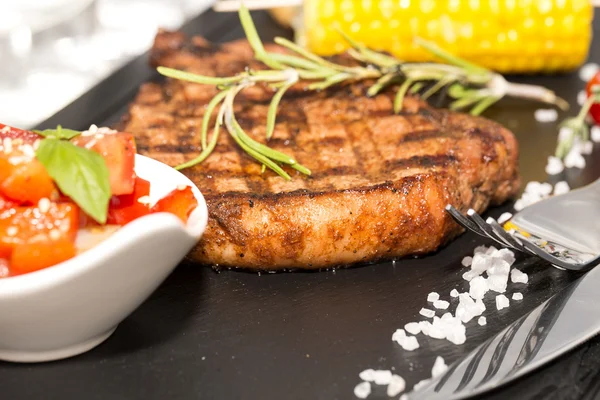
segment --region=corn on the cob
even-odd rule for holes
[[[446,50],[482,66],[504,73],[556,72],[574,69],[585,61],[591,44],[593,8],[589,0],[304,0],[304,25],[302,29],[306,46],[313,52],[323,55],[329,55],[347,50],[348,46],[336,29],[340,29],[350,35],[354,40],[375,50],[386,51],[405,61],[432,61],[432,55],[412,42],[415,36],[430,40]]]

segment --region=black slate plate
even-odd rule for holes
[[[451,288],[467,289],[461,278],[460,260],[485,241],[470,234],[466,234],[434,254],[424,257],[330,272],[263,275],[230,271],[217,273],[207,268],[186,264],[180,266],[146,303],[125,320],[109,340],[89,353],[63,361],[34,365],[0,364],[0,399],[193,399],[350,399],[360,371],[366,368],[394,369],[408,381],[409,386],[429,376],[435,356],[442,355],[448,363],[457,360],[487,338],[567,285],[576,277],[531,259],[518,259],[519,266],[530,274],[530,284],[514,289],[524,293],[525,300],[499,312],[488,313],[488,324],[480,328],[473,320],[468,326],[468,342],[460,347],[445,342],[419,337],[422,348],[407,353],[390,340],[392,333],[407,322],[420,319],[418,313],[430,291],[437,291],[447,298]],[[493,399],[592,399],[600,394],[600,339],[594,339],[539,371],[487,396]],[[156,78],[144,55],[123,68],[42,125],[46,127],[60,123],[82,130],[92,123],[103,125],[117,122],[142,81]],[[524,181],[546,179],[544,168],[547,156],[554,152],[556,125],[535,123],[533,112],[539,105],[513,100],[504,100],[485,115],[504,124],[517,134],[521,148],[521,168]],[[209,11],[187,24],[184,30],[221,42],[243,36],[235,14],[216,14]],[[577,92],[585,86],[574,73],[555,77],[510,77],[515,80],[549,86],[575,105]],[[600,161],[596,156],[584,171],[568,171],[563,177],[573,186],[589,183],[600,175]],[[290,34],[278,28],[265,13],[256,13],[255,20],[264,38]],[[489,211],[490,215],[497,216],[511,207],[507,205]],[[590,58],[600,61],[600,52],[596,41]],[[382,388],[373,392],[370,398],[387,398]]]

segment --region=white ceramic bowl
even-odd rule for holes
[[[205,201],[197,187],[184,175],[162,163],[137,154],[135,167],[137,175],[151,182],[151,200],[156,201],[181,184],[191,185],[199,205],[192,213],[186,226],[173,214],[159,213],[142,217],[124,226],[98,245],[70,260],[49,268],[23,275],[0,279],[0,360],[19,362],[37,362],[61,359],[82,353],[105,341],[121,322],[143,302],[173,270],[196,243],[203,233],[207,224],[208,214]]]

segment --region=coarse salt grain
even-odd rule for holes
[[[581,80],[587,83],[588,82],[593,78],[600,69],[599,65],[595,63],[586,63],[586,64],[582,66],[579,70],[578,74]]]
[[[502,295],[497,295],[495,300],[496,302],[496,306],[497,310],[501,310],[508,307],[510,303],[508,298],[505,295],[501,294]]]
[[[578,92],[577,97],[577,101],[578,105],[582,106],[585,102],[587,99],[587,95],[586,91],[582,90]]]
[[[374,370],[372,375],[373,379],[373,382],[378,385],[386,385],[390,383],[392,376],[392,375],[391,371],[387,370]]]
[[[565,157],[564,164],[566,168],[576,168],[581,169],[585,168],[586,164],[585,159],[581,153],[579,147],[573,146],[569,152]]]
[[[181,191],[181,190],[185,190],[188,186],[189,185],[182,184],[178,184],[176,188]]]
[[[470,270],[470,271],[465,272],[462,276],[463,279],[467,281],[470,281],[476,277],[480,275],[479,274],[477,271]]]
[[[596,125],[593,125],[590,130],[590,137],[593,142],[600,142],[600,126]]]
[[[9,275],[9,271],[8,267],[4,265],[0,265],[0,278],[3,278],[8,276]]]
[[[424,308],[422,308],[418,313],[427,318],[431,318],[435,315],[435,311],[430,309]]]
[[[425,379],[418,382],[418,383],[414,385],[413,390],[413,391],[417,391],[428,384],[431,380],[432,379]]]
[[[439,294],[436,292],[432,292],[428,294],[427,299],[428,302],[433,302],[439,299]]]
[[[137,201],[142,204],[147,205],[149,205],[151,203],[151,199],[150,196],[146,195],[144,196],[139,197]]]
[[[520,283],[527,284],[528,282],[528,275],[525,273],[517,269],[513,269],[512,271],[511,269],[511,282],[516,283]]]
[[[18,228],[14,226],[11,226],[6,229],[6,232],[8,236],[15,236],[18,232]]]
[[[450,303],[448,301],[442,300],[437,300],[433,302],[433,304],[434,308],[439,309],[444,309],[444,310],[448,308]]]
[[[505,213],[501,214],[497,220],[498,223],[502,225],[503,224],[512,218],[513,214],[509,212],[503,212]]]
[[[512,300],[514,300],[519,301],[523,299],[523,297],[522,293],[518,292],[517,292],[512,295]]]
[[[467,267],[471,266],[473,259],[473,257],[469,256],[462,258],[461,264],[465,267]]]
[[[391,379],[389,385],[388,383],[387,392],[388,397],[394,397],[401,393],[401,392],[405,390],[406,386],[406,382],[405,381],[401,376],[397,375],[394,374]]]
[[[415,336],[407,336],[403,329],[397,329],[392,336],[392,340],[398,343],[404,350],[408,351],[412,351],[420,347]]]
[[[544,123],[547,122],[552,122],[556,121],[558,117],[558,112],[554,109],[539,109],[534,112],[534,117],[536,121]]]
[[[60,239],[61,233],[60,235],[60,231],[56,229],[52,229],[49,233],[49,236],[51,240],[56,240]]]
[[[49,199],[44,197],[45,198],[41,198],[38,202],[38,209],[43,213],[45,213],[49,211],[51,204],[50,200]]]
[[[371,384],[368,382],[362,382],[355,386],[354,391],[354,395],[358,398],[362,399],[366,399],[371,393]]]
[[[404,329],[408,332],[414,335],[416,335],[420,333],[422,331],[418,322],[411,322],[406,324],[405,323]]]
[[[441,375],[445,372],[447,371],[448,367],[445,362],[443,358],[441,356],[437,356],[431,371],[432,377],[433,378],[435,378]]]
[[[477,321],[480,326],[485,326],[487,323],[486,317],[482,316],[478,318],[478,321]]]
[[[373,369],[367,369],[358,374],[361,380],[370,382],[374,380],[374,379],[373,375],[374,371]]]
[[[560,181],[555,184],[553,194],[556,195],[560,195],[568,193],[570,190],[570,188],[567,182],[565,181]]]
[[[555,175],[559,174],[564,171],[564,165],[561,159],[557,157],[553,156],[549,156],[548,159],[545,169],[545,172],[549,175]]]
[[[489,289],[488,286],[487,279],[481,276],[478,276],[469,282],[470,287],[469,294],[473,299],[483,299],[483,298]]]
[[[457,297],[458,297],[459,293],[456,289],[452,289],[450,293],[450,296],[454,298]]]

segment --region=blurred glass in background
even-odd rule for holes
[[[211,5],[213,0],[0,0],[0,15],[3,19],[0,28],[0,122],[23,128],[31,128],[71,102],[129,60],[149,49],[158,28],[176,29]]]

